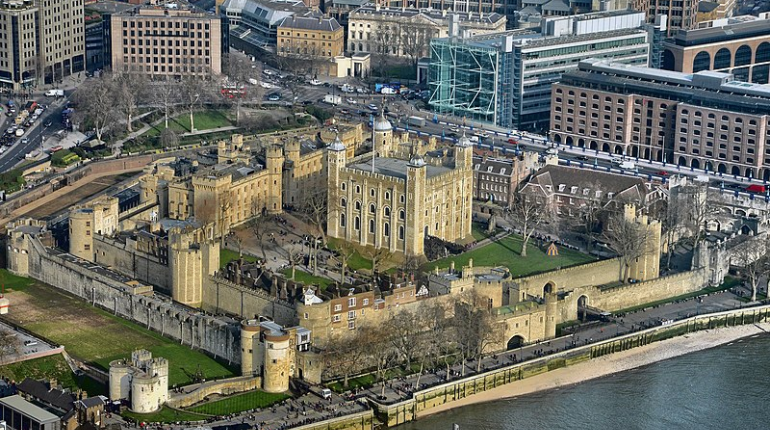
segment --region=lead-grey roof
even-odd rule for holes
[[[26,415],[41,423],[49,423],[58,421],[59,417],[25,400],[18,395],[14,395],[0,399],[0,404],[2,404]]]
[[[301,29],[315,31],[335,31],[341,28],[341,26],[335,18],[326,18],[304,17],[293,15],[293,16],[285,18],[279,27],[284,28]]]
[[[733,22],[726,25],[701,29],[681,30],[674,36],[674,44],[681,46],[694,46],[713,43],[722,41],[737,40],[765,35],[770,35],[770,20],[766,19],[758,19],[750,21]]]
[[[375,161],[375,167],[374,172],[380,174],[405,180],[409,161],[392,158],[377,158]],[[425,168],[427,169],[426,178],[432,178],[451,171],[448,167],[428,165]],[[372,172],[371,157],[366,161],[363,160],[357,163],[348,165],[349,168],[368,172]]]

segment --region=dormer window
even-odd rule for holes
[[[583,189],[583,194],[584,196],[588,196],[590,192],[590,189],[586,188]]]
[[[565,190],[566,186],[565,184],[560,184],[558,188],[559,192],[563,192]]]
[[[501,168],[500,173],[502,175],[504,175],[506,170],[505,168]]]
[[[576,186],[572,186],[571,189],[571,194],[576,194],[578,189],[578,187]]]

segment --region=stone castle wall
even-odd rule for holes
[[[286,301],[275,298],[260,290],[248,288],[217,277],[209,277],[203,289],[203,299],[202,308],[206,311],[213,313],[225,313],[233,315],[238,315],[244,318],[255,318],[259,316],[265,316],[269,317],[279,324],[285,326],[293,326],[298,323],[297,312],[294,306]]]
[[[121,241],[97,235],[94,239],[95,262],[108,267],[124,275],[157,287],[165,294],[171,295],[171,288],[167,265],[160,262],[158,258],[142,252],[138,252],[132,247]]]
[[[546,284],[550,283],[554,285],[553,291],[568,291],[578,287],[600,285],[619,281],[619,264],[617,259],[609,259],[544,273],[515,279],[514,283],[518,286],[519,294],[517,302],[526,300],[526,296],[543,297],[543,290]],[[511,294],[511,301],[514,301],[515,295]]]
[[[137,323],[162,335],[176,340],[193,348],[198,348],[213,355],[236,363],[240,363],[239,327],[235,325],[231,326],[213,317],[205,315],[186,307],[159,298],[135,295],[128,292],[128,286],[117,280],[80,266],[49,253],[37,239],[28,238],[28,255],[19,256],[15,258],[29,258],[29,276],[79,297],[91,304],[106,310],[118,316]]]
[[[257,389],[261,386],[261,379],[258,377],[239,377],[227,379],[219,381],[208,381],[199,388],[191,392],[178,395],[174,395],[165,403],[169,406],[175,408],[185,408],[201,402],[207,397],[213,394],[229,395]]]

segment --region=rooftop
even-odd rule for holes
[[[366,5],[350,13],[350,17],[353,18],[357,15],[378,15],[398,17],[412,17],[420,15],[439,24],[443,24],[443,21],[449,21],[454,13],[434,9],[396,8],[383,7],[379,8],[371,5]],[[504,15],[494,13],[455,13],[458,16],[460,23],[497,23],[502,20],[506,19]]]
[[[737,40],[765,35],[770,35],[770,19],[755,19],[751,20],[739,19],[741,20],[727,19],[714,22],[723,24],[706,28],[687,30],[679,30],[672,41],[675,45],[687,47],[734,40]]]
[[[18,395],[0,398],[0,404],[4,405],[20,412],[27,416],[28,416],[41,423],[49,423],[58,421],[59,417],[25,400]]]
[[[293,15],[290,17],[285,18],[279,26],[285,28],[301,29],[315,31],[336,31],[342,28],[335,18],[313,17],[306,17]]]
[[[406,180],[406,175],[409,162],[410,161],[392,158],[377,158],[375,161],[375,167],[374,172],[380,174]],[[451,171],[448,167],[428,165],[425,168],[427,169],[426,178],[432,178]],[[367,158],[346,166],[349,168],[368,172],[372,172],[371,158]]]

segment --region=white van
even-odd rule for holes
[[[324,399],[326,400],[331,399],[332,395],[331,389],[325,388],[321,390],[321,394],[323,398]]]

